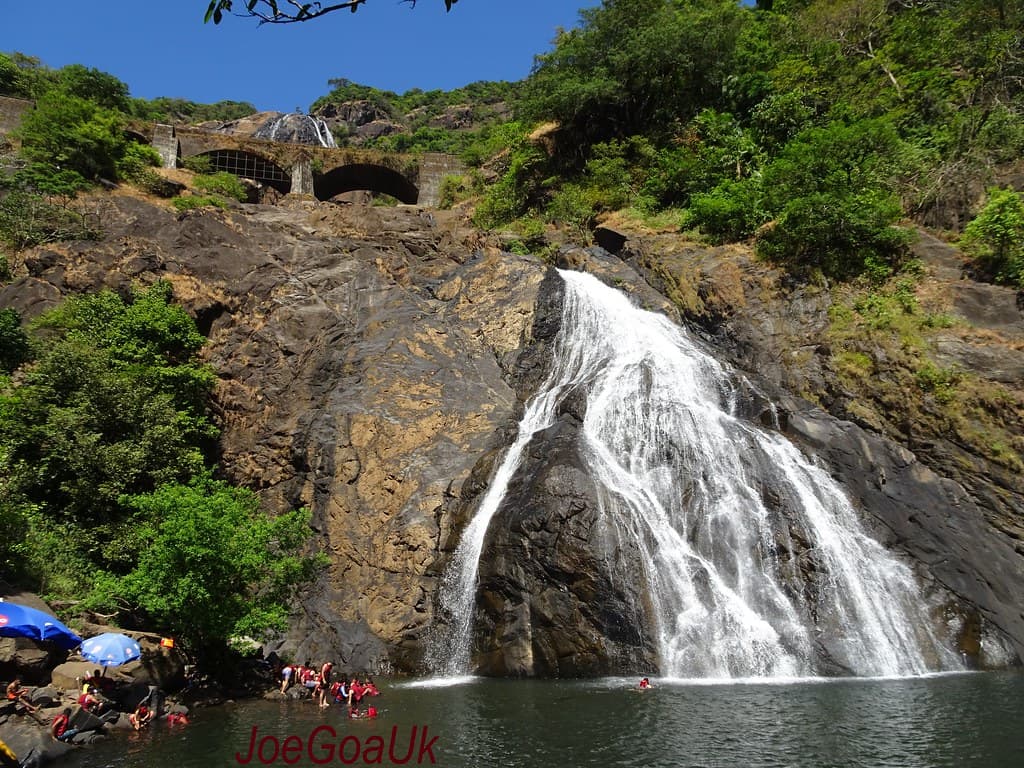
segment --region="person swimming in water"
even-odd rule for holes
[[[650,689],[653,687],[647,677],[643,677],[639,684],[639,689],[644,690]]]

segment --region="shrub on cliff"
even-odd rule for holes
[[[31,352],[27,336],[21,325],[21,319],[15,309],[0,309],[0,372],[11,373],[31,357]]]
[[[55,90],[45,95],[37,101],[36,108],[26,113],[16,134],[22,142],[22,154],[29,160],[76,172],[90,182],[102,178],[113,180],[117,179],[117,163],[123,157],[129,142],[124,133],[124,117],[118,112],[105,108],[83,98]]]
[[[211,174],[205,174],[196,176],[192,183],[195,188],[205,193],[219,195],[231,199],[244,202],[247,198],[248,194],[244,185],[236,175],[226,172],[219,172]]]
[[[130,497],[126,502],[142,522],[134,532],[140,553],[134,567],[122,577],[104,573],[88,601],[100,610],[127,610],[144,625],[177,637],[206,664],[212,663],[226,647],[229,639],[236,636],[263,637],[266,631],[286,628],[289,601],[296,586],[308,582],[325,562],[323,555],[302,555],[310,533],[308,512],[300,509],[272,518],[262,513],[255,493],[201,476],[186,485],[165,485],[151,493]]]
[[[63,196],[38,194],[24,189],[17,189],[7,192],[0,191],[0,240],[18,250],[37,245],[66,240],[97,240],[102,231],[100,221],[94,209]]]
[[[988,191],[988,200],[977,216],[966,227],[960,242],[961,247],[978,260],[983,270],[991,275],[997,281],[1024,288],[1024,198],[1014,190],[993,188]]]
[[[132,560],[131,526],[121,496],[149,491],[163,483],[185,481],[205,469],[216,431],[206,413],[206,402],[215,377],[195,356],[204,340],[187,314],[170,301],[170,286],[160,283],[126,301],[109,292],[74,298],[43,316],[30,327],[36,361],[24,368],[20,379],[0,392],[0,472],[5,478],[2,495],[21,508],[39,509],[39,514],[24,521],[27,531],[23,540],[4,540],[2,550],[16,550],[22,578],[34,586],[65,571],[71,590],[88,586],[88,575],[97,567],[121,567]],[[50,544],[70,549],[75,555],[53,560]],[[79,571],[80,561],[91,565]]]

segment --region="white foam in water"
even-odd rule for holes
[[[566,284],[563,314],[550,374],[525,409],[516,440],[505,455],[442,580],[440,605],[450,618],[447,635],[431,649],[428,660],[436,673],[456,676],[470,671],[470,644],[479,560],[486,532],[532,437],[552,424],[560,401],[582,388],[587,398],[581,449],[596,488],[611,568],[619,557],[641,558],[651,602],[662,676],[691,680],[805,679],[822,673],[821,641],[831,659],[855,675],[874,677],[905,676],[961,667],[959,658],[938,639],[911,570],[867,535],[839,485],[781,436],[736,418],[731,374],[664,316],[637,309],[624,295],[585,273],[560,272]],[[792,530],[807,542],[797,547]],[[799,568],[797,558],[812,558]]]
[[[394,688],[443,688],[469,684],[480,681],[481,678],[470,675],[460,675],[462,676],[439,677],[421,679],[393,684]]]

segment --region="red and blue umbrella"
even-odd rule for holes
[[[80,651],[81,656],[86,660],[104,666],[117,666],[139,658],[141,654],[140,646],[135,640],[121,633],[105,633],[85,640],[82,644]]]
[[[52,615],[30,607],[4,601],[0,601],[0,637],[24,637],[38,641],[51,641],[64,650],[70,650],[78,646],[83,640]]]

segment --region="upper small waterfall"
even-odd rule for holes
[[[336,144],[328,126],[322,118],[300,113],[286,113],[266,120],[253,134],[254,138],[292,143],[298,143],[314,145],[331,148],[335,148]]]
[[[479,562],[486,532],[533,436],[553,423],[559,403],[572,393],[587,398],[580,448],[596,490],[602,523],[609,538],[636,552],[642,563],[663,676],[718,678],[819,675],[825,665],[859,675],[908,675],[959,667],[957,656],[938,638],[911,569],[866,534],[851,503],[831,477],[778,434],[744,421],[735,414],[734,376],[665,317],[638,309],[623,295],[586,273],[560,272],[566,284],[563,311],[549,376],[525,408],[516,440],[504,456],[441,581],[439,604],[451,619],[446,634],[427,655],[436,673],[470,673],[472,630]]]

